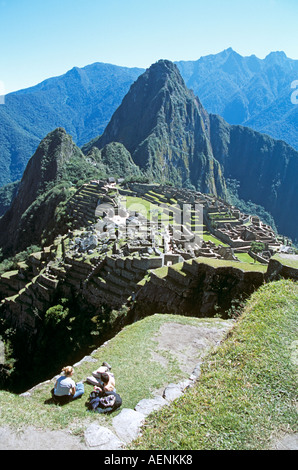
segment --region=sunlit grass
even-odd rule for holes
[[[284,432],[292,433],[297,432],[297,410],[295,404],[297,400],[297,363],[293,354],[293,349],[297,336],[298,285],[291,281],[280,281],[266,285],[254,293],[246,305],[245,311],[228,338],[215,353],[210,355],[202,367],[202,374],[196,386],[171,406],[149,417],[141,437],[132,446],[136,449],[160,449],[249,450],[270,448],[273,439]]]

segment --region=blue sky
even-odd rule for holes
[[[75,66],[81,67],[96,62],[102,62],[131,67],[148,67],[159,59],[180,60],[197,60],[203,55],[214,54],[231,47],[241,55],[254,55],[263,58],[272,51],[283,50],[289,58],[298,59],[298,0],[290,0],[121,0],[0,0],[0,45],[1,49],[0,78],[6,93],[33,85],[49,77],[60,75]]]

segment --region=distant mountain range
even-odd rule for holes
[[[81,69],[76,67],[60,77],[51,78],[33,87],[9,94],[5,97],[5,105],[0,105],[0,187],[7,183],[20,179],[29,160],[37,148],[41,140],[49,133],[59,127],[63,127],[72,137],[75,143],[80,146],[88,142],[103,131],[108,123],[111,116],[136,78],[142,73],[141,69],[128,68],[105,64],[94,64]]]
[[[188,89],[176,65],[166,60],[160,60],[144,72],[132,85],[101,135],[79,148],[63,128],[58,128],[45,137],[28,163],[17,192],[14,196],[11,206],[0,220],[0,246],[6,253],[11,253],[67,229],[67,215],[65,203],[83,178],[90,179],[116,175],[187,187],[228,199],[234,186],[233,196],[239,201],[253,202],[271,214],[280,233],[298,239],[297,229],[298,225],[297,215],[298,193],[297,179],[298,171],[298,152],[286,143],[262,134],[247,127],[229,124],[220,116],[208,113],[193,92]]]
[[[129,68],[100,63],[96,63],[82,68],[74,68],[60,77],[50,78],[36,86],[6,95],[5,105],[0,105],[0,187],[20,179],[28,161],[35,151],[43,138],[57,127],[63,127],[72,137],[75,143],[80,147],[103,132],[112,116],[133,83],[145,70],[138,68]],[[283,52],[270,53],[263,61],[254,56],[242,57],[230,48],[220,53],[200,58],[196,61],[181,61],[176,63],[188,88],[192,89],[208,112],[222,116],[228,123],[244,125],[287,142],[298,150],[298,107],[291,102],[291,83],[298,78],[298,60],[289,59]]]
[[[238,124],[250,127],[260,132],[265,133],[276,139],[284,140],[298,151],[298,105],[294,105],[291,101],[291,96],[293,92],[291,85],[293,81],[298,80],[298,60],[293,60],[287,57],[284,52],[272,52],[264,59],[260,59],[255,56],[243,57],[230,48],[220,53],[203,57],[196,61],[181,61],[176,63],[187,86],[193,90],[209,113],[221,115],[229,124]]]

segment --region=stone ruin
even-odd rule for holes
[[[251,242],[256,241],[264,243],[266,247],[263,262],[267,262],[280,245],[274,232],[271,227],[263,223],[258,217],[242,214],[240,210],[213,196],[186,189],[154,184],[127,183],[116,188],[113,182],[109,181],[105,183],[93,181],[93,186],[97,186],[100,191],[95,212],[96,224],[79,240],[72,242],[72,248],[78,253],[91,254],[99,248],[99,252],[106,252],[109,244],[113,243],[115,254],[126,256],[131,254],[143,256],[172,254],[187,259],[202,256],[221,259],[237,260],[235,253],[240,252],[250,253]],[[150,221],[139,212],[127,210],[126,206],[122,206],[122,197],[127,195],[139,197],[155,205],[169,205],[169,211],[174,215],[186,205],[190,206],[191,210],[200,205],[203,209],[203,221],[210,233],[219,240],[223,242],[223,245],[205,241],[187,224],[171,222],[167,220],[163,222],[150,216]],[[122,246],[124,241],[124,250],[119,245],[120,239]],[[113,194],[109,193],[112,188]]]

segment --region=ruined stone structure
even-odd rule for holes
[[[275,234],[256,217],[252,217],[248,226],[247,218],[236,209],[211,196],[185,189],[164,186],[133,183],[118,187],[104,181],[92,181],[80,188],[70,199],[67,205],[73,228],[66,235],[58,237],[52,246],[44,248],[42,252],[33,254],[15,270],[2,275],[0,285],[0,315],[9,319],[10,323],[33,334],[48,308],[61,296],[70,297],[75,293],[83,303],[96,307],[104,303],[116,309],[136,299],[155,305],[158,311],[176,311],[191,312],[196,315],[214,314],[217,304],[222,309],[227,308],[233,297],[242,290],[247,294],[260,285],[263,280],[263,273],[257,272],[252,265],[248,272],[242,270],[233,250],[244,246],[249,250],[252,239],[262,241],[271,246],[278,246]],[[220,226],[211,227],[211,233],[228,242],[226,246],[201,239],[203,228],[199,226],[200,234],[195,231],[192,223],[196,216],[195,208],[199,206],[203,208],[203,222],[210,226],[212,220],[220,220]],[[134,196],[150,203],[150,217],[123,205],[124,196]],[[184,206],[188,204],[190,217],[186,224],[177,216]],[[162,204],[162,212],[155,218],[154,209]],[[216,284],[215,279],[224,277],[228,282]],[[224,263],[219,267],[211,267],[210,261]],[[160,267],[166,275],[155,274]],[[214,214],[220,214],[221,219],[214,219]],[[229,222],[221,222],[228,214]],[[182,264],[181,270],[174,268]]]

